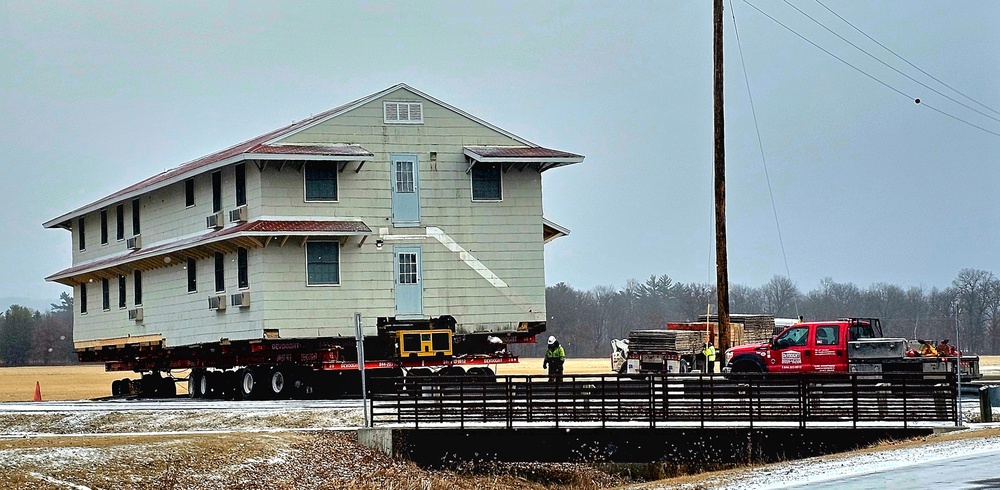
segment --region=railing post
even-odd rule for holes
[[[704,397],[705,399],[704,380],[703,373],[699,373],[699,412],[699,416],[701,428],[705,428],[705,406]]]
[[[602,375],[601,380],[601,396],[600,400],[601,406],[601,418],[602,428],[606,428],[607,415],[606,414],[606,403],[607,399],[606,394],[606,376]]]
[[[507,428],[511,429],[513,425],[513,403],[514,394],[512,388],[512,380],[510,376],[506,376],[505,389],[507,401],[506,402],[506,410]]]
[[[799,383],[800,409],[800,428],[804,429],[806,425],[807,411],[807,401],[806,382],[804,377],[800,375],[798,378]]]
[[[859,414],[858,389],[858,380],[859,378],[858,373],[850,373],[851,377],[852,390],[853,400],[853,406],[852,425],[855,430],[857,427]]]
[[[649,378],[647,398],[647,411],[649,418],[650,427],[655,429],[655,402],[654,387],[655,385],[654,376],[650,376]]]
[[[901,376],[902,382],[902,391],[903,409],[903,413],[904,429],[908,428],[908,424],[909,418],[907,398],[908,397],[907,388],[907,378],[909,377],[905,376]]]
[[[465,408],[464,387],[464,383],[465,377],[461,376],[459,379],[459,403],[460,423],[460,427],[464,430]]]
[[[559,390],[562,377],[556,377],[553,398],[553,414],[555,421],[555,427],[559,429]]]

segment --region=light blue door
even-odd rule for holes
[[[390,161],[391,167],[390,171],[392,184],[392,221],[394,226],[420,226],[418,160],[416,154],[392,154]]]
[[[421,246],[406,246],[404,247],[394,247],[395,299],[395,310],[397,318],[415,317],[422,316],[422,290],[421,267]]]

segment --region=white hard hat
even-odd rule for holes
[[[547,341],[549,345],[551,345],[555,343],[557,341],[555,336],[550,336]]]

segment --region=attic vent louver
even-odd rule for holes
[[[384,123],[407,124],[423,124],[423,118],[422,103],[416,102],[384,102]]]

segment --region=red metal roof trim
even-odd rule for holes
[[[551,149],[540,147],[513,147],[491,146],[466,146],[465,148],[484,158],[583,158],[582,155]]]
[[[138,249],[125,254],[68,268],[53,274],[45,279],[51,281],[85,271],[94,271],[125,264],[135,261],[185,249],[233,236],[247,236],[289,233],[307,233],[336,232],[356,234],[370,234],[371,230],[363,221],[292,221],[258,220],[227,228],[212,231],[195,237]]]
[[[265,154],[301,154],[314,155],[373,157],[373,153],[360,146],[354,145],[258,145],[246,151],[246,153]]]

